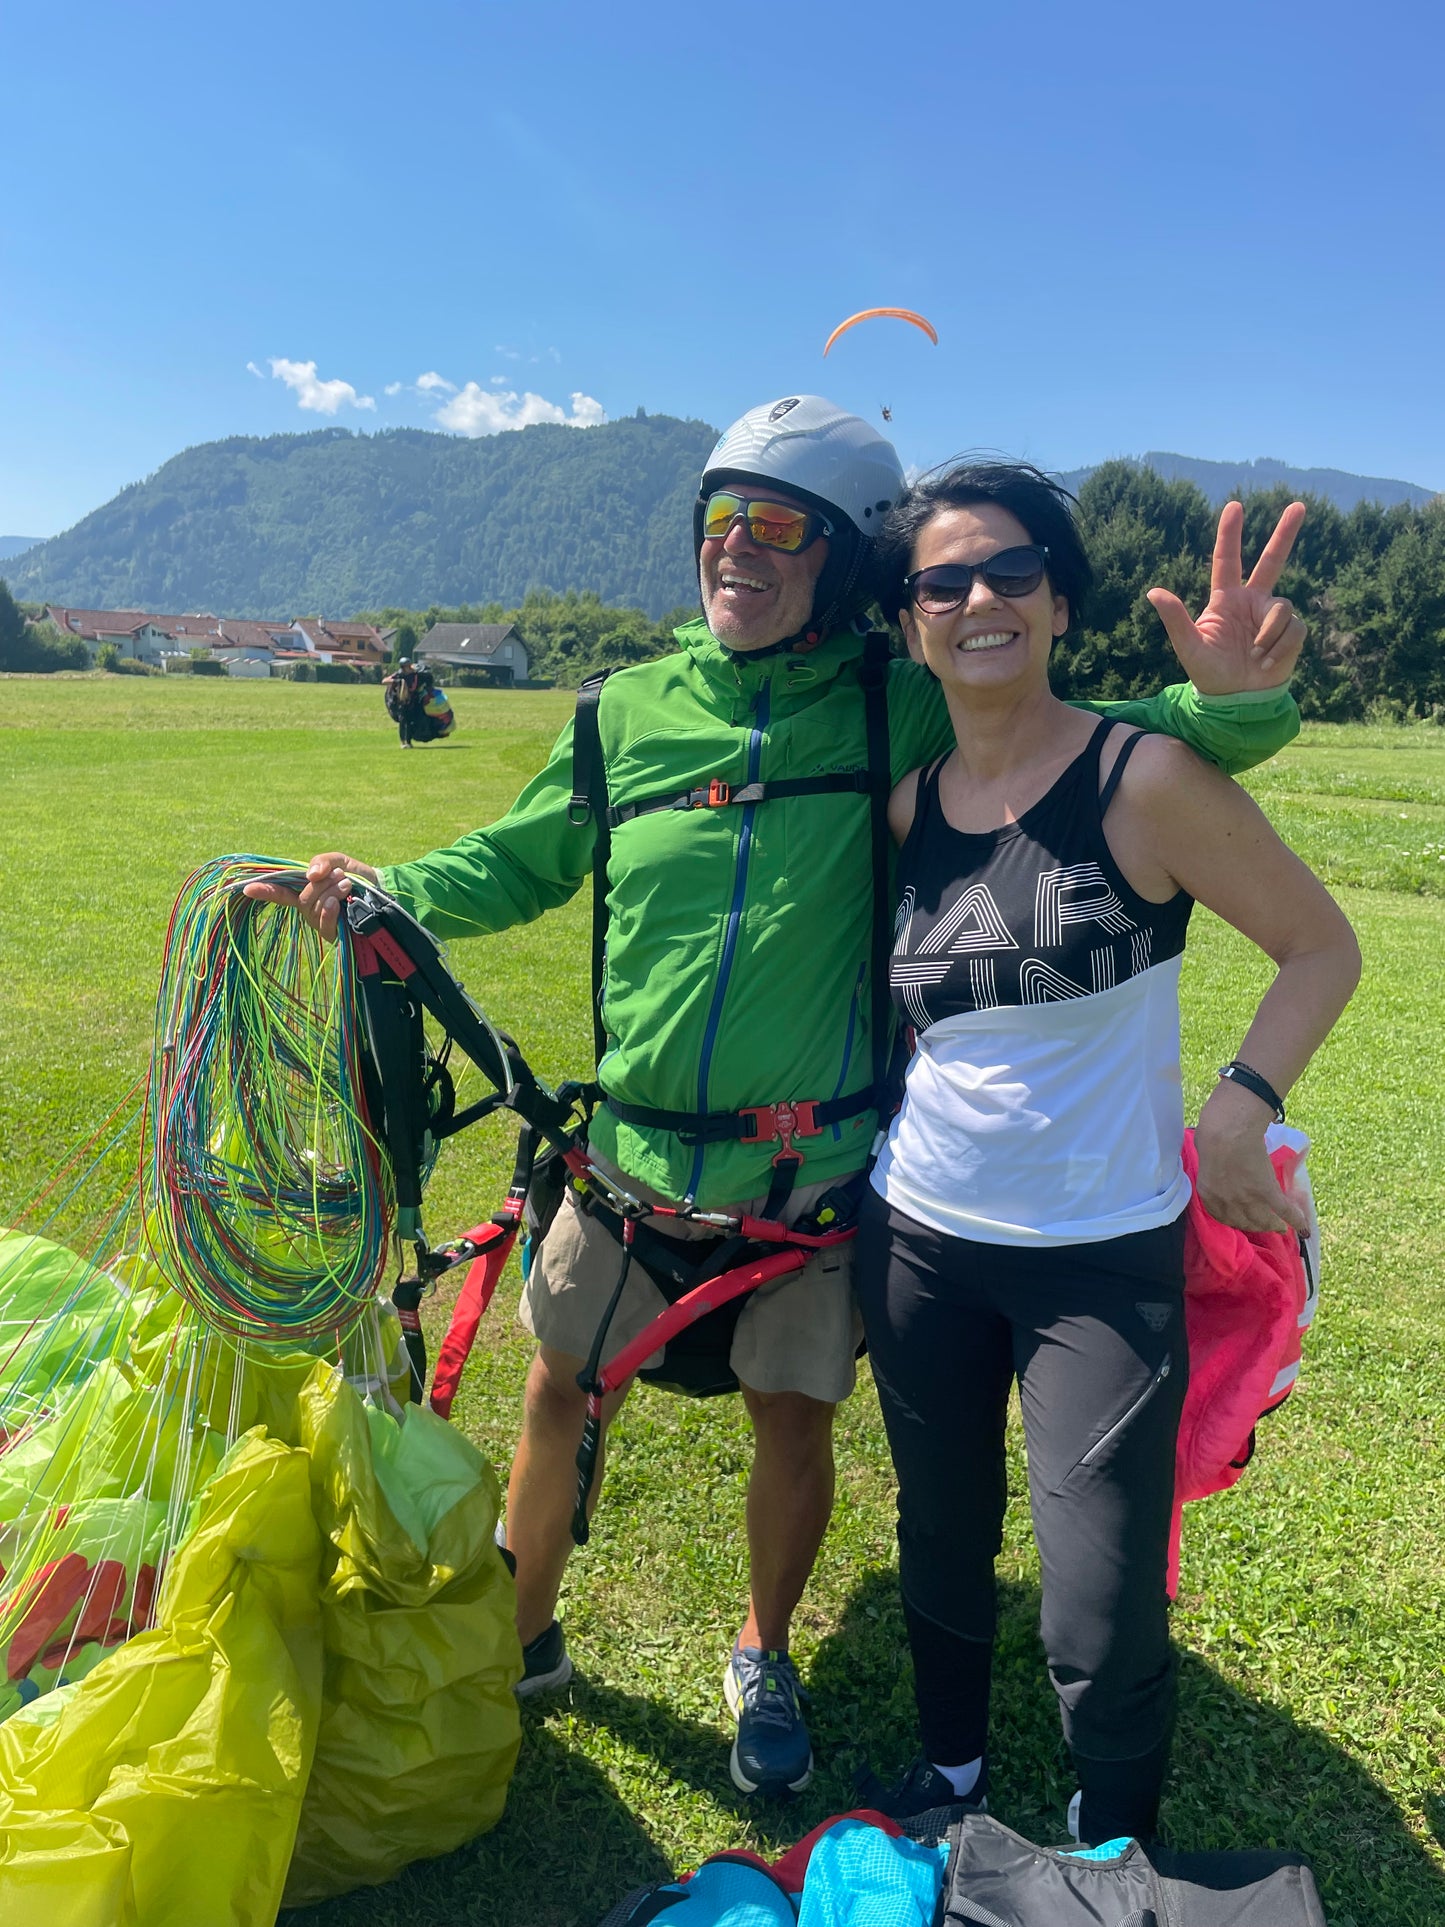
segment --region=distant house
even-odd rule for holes
[[[207,640],[211,655],[230,664],[244,662],[270,662],[297,649],[300,640],[291,624],[227,618],[217,622]]]
[[[230,665],[311,658],[366,668],[386,661],[389,645],[385,636],[372,624],[311,619],[271,621],[217,617],[203,612],[176,616],[137,611],[88,611],[47,604],[44,616],[63,632],[81,637],[93,655],[101,643],[114,642],[122,655],[158,665],[168,657],[184,657],[199,649]]]
[[[381,631],[369,623],[333,621],[317,618],[304,618],[296,621],[291,628],[305,639],[301,646],[330,661],[366,665],[382,664],[388,656],[388,644]]]
[[[491,671],[495,681],[504,686],[524,685],[529,679],[529,661],[525,645],[510,624],[436,623],[420,641],[416,653],[417,659],[435,668],[479,668]]]
[[[65,633],[77,636],[87,645],[93,657],[101,644],[113,642],[122,656],[158,665],[164,656],[175,652],[175,642],[166,624],[168,619],[137,611],[110,611],[78,610],[58,605],[46,605],[43,617]],[[198,625],[207,622],[214,625],[215,618],[194,617],[186,619]]]

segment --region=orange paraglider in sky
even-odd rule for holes
[[[825,356],[840,336],[857,324],[871,318],[895,318],[906,322],[920,329],[937,346],[938,337],[936,330],[926,318],[914,311],[896,307],[876,307],[861,311],[845,319],[828,337],[823,352]]]

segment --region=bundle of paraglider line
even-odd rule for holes
[[[150,1072],[100,1134],[65,1164],[0,1242],[0,1919],[63,1918],[69,1927],[268,1922],[278,1910],[387,1878],[412,1859],[453,1849],[500,1816],[519,1741],[513,1686],[521,1671],[510,1576],[494,1538],[500,1497],[490,1466],[435,1405],[417,1403],[425,1373],[417,1303],[429,1278],[465,1259],[472,1331],[514,1234],[526,1173],[495,1220],[436,1253],[421,1231],[421,1190],[446,1132],[504,1105],[520,1112],[525,1158],[569,1116],[451,979],[429,939],[388,899],[360,890],[336,943],[326,945],[296,914],[246,897],[244,885],[296,867],[228,857],[199,870],[181,891],[166,938]],[[460,1110],[446,1054],[427,1041],[425,1014],[440,997],[487,1094]],[[416,1249],[415,1276],[398,1283],[401,1239]]]

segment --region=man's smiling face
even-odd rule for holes
[[[710,632],[722,645],[739,653],[766,648],[804,630],[811,616],[815,584],[827,558],[828,540],[821,537],[797,554],[760,546],[752,540],[745,517],[738,517],[723,537],[703,541],[699,559],[703,609]],[[806,510],[807,505],[770,486],[765,491],[768,500]]]

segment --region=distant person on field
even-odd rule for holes
[[[829,1121],[794,1133],[801,1164],[783,1219],[805,1215],[826,1191],[862,1175],[877,1127],[879,1094],[873,1087],[869,968],[874,925],[869,797],[862,791],[806,794],[806,779],[868,769],[862,680],[880,520],[904,489],[898,454],[870,425],[818,397],[793,395],[749,410],[718,442],[701,477],[693,524],[703,615],[679,628],[675,653],[616,672],[604,687],[597,716],[610,801],[620,809],[668,794],[702,797],[702,807],[634,810],[613,832],[608,870],[610,925],[602,1006],[608,1036],[590,1148],[637,1196],[719,1212],[760,1211],[775,1177],[781,1115],[823,1103]],[[750,1598],[725,1670],[724,1694],[739,1723],[729,1770],[740,1790],[772,1793],[807,1785],[813,1760],[788,1633],[833,1509],[833,1410],[852,1391],[861,1325],[851,1289],[850,1246],[841,1245],[749,1299],[736,1325],[730,1360],[755,1434],[747,1503]],[[507,1539],[515,1558],[525,1694],[562,1684],[572,1673],[555,1607],[568,1558],[585,1400],[576,1379],[618,1276],[618,1248],[578,1196],[569,1193],[532,1265],[520,1316],[538,1340],[508,1492]],[[428,856],[379,871],[339,851],[313,857],[300,894],[261,884],[251,894],[297,906],[324,935],[334,935],[350,875],[379,883],[442,939],[505,930],[568,902],[590,876],[597,826],[572,815],[572,723],[504,819]],[[1196,633],[1184,647],[1196,687],[1176,686],[1147,701],[1087,706],[1172,735],[1231,770],[1273,755],[1297,730],[1297,711],[1282,687],[1304,636],[1303,624],[1280,604],[1266,633],[1218,649]],[[938,682],[921,665],[894,658],[886,673],[889,776],[895,781],[953,747],[948,709]],[[609,1355],[637,1335],[666,1300],[636,1261],[609,1329]]]
[[[419,671],[412,659],[404,658],[398,665],[396,670],[383,681],[384,701],[388,715],[397,723],[402,748],[409,748],[417,731],[417,725],[424,712],[426,696],[430,691],[432,681],[429,672]]]

